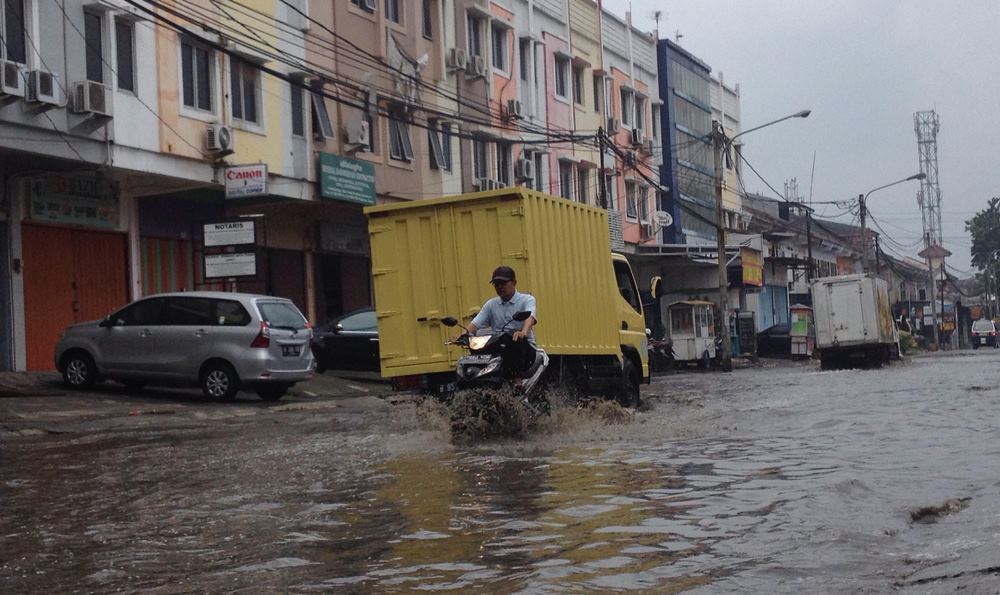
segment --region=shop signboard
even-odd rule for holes
[[[208,247],[248,245],[256,243],[255,224],[254,220],[239,220],[235,221],[222,221],[206,223],[203,226],[203,246]]]
[[[263,196],[267,195],[267,164],[251,164],[249,165],[239,165],[226,167],[224,175],[225,181],[225,198],[230,199]]]
[[[763,287],[763,265],[760,251],[747,247],[740,247],[740,253],[742,264],[742,282],[744,286]]]
[[[33,220],[101,228],[117,229],[119,222],[119,203],[110,185],[104,180],[96,176],[53,174],[48,174],[44,177],[36,177],[31,180],[29,188],[29,208],[28,217]]]
[[[256,277],[256,254],[252,252],[239,253],[204,254],[204,278],[209,279],[248,277]]]
[[[375,177],[374,166],[368,162],[342,157],[330,153],[320,152],[320,193],[323,198],[338,200],[370,206],[376,203]]]

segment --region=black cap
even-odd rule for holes
[[[516,280],[515,272],[511,267],[503,265],[496,268],[493,272],[491,280],[491,283],[499,281],[509,281]]]

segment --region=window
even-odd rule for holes
[[[560,194],[563,198],[572,199],[573,197],[572,187],[573,183],[573,171],[571,163],[560,160],[559,167]]]
[[[26,21],[25,0],[3,0],[0,4],[0,19],[3,25],[3,35],[0,41],[0,57],[6,60],[26,65]]]
[[[621,295],[637,312],[641,312],[640,296],[633,276],[630,268],[627,263],[619,261],[615,261],[614,266],[616,281]]]
[[[497,142],[496,147],[497,175],[497,180],[506,185],[511,185],[511,156],[512,148],[510,143],[502,142]]]
[[[198,298],[176,297],[176,298],[165,298],[160,316],[162,325],[173,326],[207,326],[216,324],[212,314],[213,305],[212,300],[205,298]]]
[[[291,302],[272,302],[258,301],[257,304],[263,319],[269,326],[277,328],[283,327],[293,330],[302,330],[306,328],[307,322],[297,308]]]
[[[374,12],[375,8],[375,0],[351,0],[351,4],[368,12]]]
[[[625,184],[626,198],[626,217],[633,220],[637,219],[637,196],[636,198],[637,187],[636,183],[633,181],[626,180]]]
[[[135,92],[134,43],[134,26],[131,21],[119,18],[115,20],[116,54],[117,89]]]
[[[212,86],[211,82],[213,69],[212,64],[214,56],[213,52],[188,40],[183,40],[181,46],[183,104],[188,107],[206,111],[213,111],[212,102]]]
[[[435,169],[451,171],[451,153],[450,136],[444,133],[446,129],[450,134],[450,125],[443,123],[437,123],[431,122],[428,128],[428,140],[430,148],[430,168]]]
[[[215,300],[215,319],[218,325],[225,326],[246,326],[252,321],[251,316],[239,302],[227,300]]]
[[[600,75],[593,75],[593,99],[595,112],[601,113],[601,101],[603,89],[602,78]]]
[[[636,96],[634,100],[635,106],[635,127],[641,133],[645,133],[645,107],[646,103],[644,98],[640,96]]]
[[[314,139],[322,141],[328,139],[333,139],[335,135],[330,117],[325,104],[325,99],[320,90],[315,90],[310,92],[312,108],[312,127]],[[370,135],[375,134],[370,127]],[[373,147],[373,142],[371,139],[369,145]]]
[[[568,98],[568,94],[569,60],[562,56],[555,56],[555,69],[554,73],[555,79],[555,93],[557,97]]]
[[[641,222],[649,222],[648,195],[649,187],[643,185],[637,188],[638,215]]]
[[[87,80],[102,83],[104,79],[102,22],[101,15],[93,12],[84,12],[84,28],[86,63],[86,72]]]
[[[133,304],[121,310],[114,315],[114,318],[122,324],[129,326],[156,325],[160,323],[160,314],[164,300],[163,298],[154,298],[140,301]]]
[[[231,83],[230,98],[233,119],[256,124],[260,124],[260,119],[258,107],[258,93],[260,77],[260,72],[256,67],[237,59],[231,59],[230,64]]]
[[[623,126],[631,127],[633,124],[633,118],[635,114],[634,97],[632,91],[625,88],[621,88],[620,93],[620,102],[621,122]]]
[[[492,51],[492,63],[493,67],[503,72],[508,72],[508,62],[507,57],[508,53],[507,46],[508,30],[494,23],[491,27]]]
[[[414,156],[409,131],[409,125],[403,113],[392,111],[388,120],[389,124],[389,154],[391,159],[410,162]]]
[[[469,13],[467,20],[467,29],[469,56],[483,56],[483,43],[481,26],[482,24],[481,19]]]
[[[574,66],[572,70],[573,80],[573,98],[575,103],[582,106],[584,103],[584,68]]]
[[[433,0],[422,0],[422,33],[425,38],[429,39],[433,39],[433,23],[434,19],[433,14]]]
[[[304,109],[303,102],[304,96],[303,91],[298,81],[290,82],[291,117],[292,127],[292,134],[296,136],[304,136],[305,132],[304,127]]]
[[[401,22],[400,0],[385,0],[385,10],[386,18],[391,21],[398,24]]]
[[[487,146],[485,140],[475,139],[472,142],[473,156],[473,175],[476,180],[489,177],[487,162]]]
[[[658,139],[660,135],[660,106],[654,104],[651,113],[651,135],[653,139]]]
[[[579,167],[577,171],[577,191],[576,196],[578,201],[585,204],[589,204],[590,200],[590,172],[588,168]]]

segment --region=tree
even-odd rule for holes
[[[973,265],[981,270],[985,270],[993,260],[993,253],[1000,249],[1000,197],[992,197],[989,202],[987,208],[978,212],[970,219],[966,221],[966,231],[970,232],[972,239],[971,255]]]

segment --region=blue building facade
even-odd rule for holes
[[[717,236],[715,226],[716,210],[714,162],[712,145],[711,70],[709,66],[670,40],[662,39],[657,42],[657,59],[659,91],[662,102],[660,123],[663,161],[660,171],[660,182],[668,191],[662,194],[660,209],[673,215],[674,223],[662,230],[661,241],[666,244],[715,244]]]

